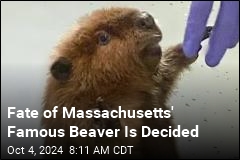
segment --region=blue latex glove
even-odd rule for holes
[[[219,12],[209,40],[209,47],[205,59],[207,65],[211,67],[217,66],[228,48],[233,48],[238,43],[239,39],[239,1],[221,1],[221,4]],[[184,38],[183,47],[184,52],[186,56],[190,58],[197,56],[199,50],[201,41],[203,39],[207,21],[213,5],[213,1],[208,1],[204,2],[198,1],[194,1],[191,5],[189,16],[187,21],[187,25]]]

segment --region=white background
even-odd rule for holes
[[[163,33],[163,40],[160,45],[164,48],[182,41],[190,2],[104,2],[40,2],[1,2],[1,67],[2,65],[1,74],[1,102],[2,118],[7,112],[7,106],[17,106],[20,110],[27,107],[13,102],[23,101],[34,109],[40,110],[45,83],[49,65],[49,58],[55,45],[61,37],[76,21],[80,17],[96,9],[112,6],[122,6],[133,7],[147,11],[153,15],[159,22],[160,27]],[[192,128],[196,125],[199,125],[200,133],[200,138],[188,138],[178,139],[179,150],[182,157],[192,158],[204,158],[208,154],[216,158],[226,156],[225,152],[229,152],[229,148],[232,148],[231,154],[225,158],[239,157],[239,69],[239,46],[227,51],[220,65],[214,68],[207,67],[204,61],[204,54],[208,43],[204,41],[204,47],[197,61],[192,67],[191,71],[185,72],[179,81],[178,86],[170,99],[169,104],[174,106],[175,125],[181,124],[183,128]],[[214,19],[218,10],[219,3],[215,3],[209,23],[214,25]],[[38,120],[33,121],[38,127],[40,124]],[[199,146],[205,146],[205,150],[200,150]]]

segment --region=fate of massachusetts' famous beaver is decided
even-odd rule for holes
[[[146,110],[157,108],[167,109],[166,103],[178,77],[196,58],[191,59],[187,59],[182,52],[181,44],[171,47],[162,53],[159,43],[162,38],[162,33],[159,27],[155,23],[154,19],[149,13],[130,8],[111,8],[94,11],[91,15],[85,17],[74,27],[72,31],[56,48],[56,58],[51,67],[44,100],[44,109],[52,110],[54,106],[63,107],[75,107],[80,110],[103,109],[111,110],[116,109],[120,106],[126,110]],[[141,138],[141,126],[149,126],[150,128],[163,129],[172,125],[171,119],[142,118],[96,119],[92,118],[88,119],[68,118],[63,119],[60,108],[56,118],[43,118],[42,123],[43,127],[49,129],[65,129],[65,136],[55,138],[45,137],[45,145],[52,146],[64,146],[64,154],[70,159],[73,155],[69,155],[69,146],[87,146],[91,149],[96,146],[134,146],[130,156],[137,158],[148,158],[152,157],[163,158],[177,158],[178,156],[174,138],[156,137]],[[83,129],[89,129],[100,128],[111,129],[120,128],[121,130],[118,137],[108,137],[100,138],[82,137],[70,138],[69,133],[70,126],[76,126]],[[124,126],[138,130],[138,137],[124,137]],[[106,156],[115,156],[111,153],[108,155],[95,155],[97,159]],[[84,155],[78,155],[74,154],[74,156],[84,157]],[[121,157],[118,153],[117,157]]]

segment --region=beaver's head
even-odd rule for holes
[[[97,10],[90,15],[85,17],[80,22],[73,30],[73,32],[57,47],[58,59],[52,64],[51,71],[52,75],[56,80],[64,83],[75,82],[84,83],[84,87],[89,87],[98,84],[102,85],[112,83],[122,83],[122,80],[135,77],[150,76],[154,71],[161,57],[161,49],[158,43],[159,43],[162,37],[162,33],[155,23],[154,19],[150,14],[146,12],[128,8],[111,8],[107,9]]]

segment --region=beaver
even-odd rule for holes
[[[184,56],[181,44],[174,45],[162,53],[159,43],[162,38],[162,33],[160,29],[156,24],[153,17],[147,12],[132,8],[128,8],[112,7],[114,8],[100,9],[83,18],[59,44],[56,48],[56,58],[51,65],[44,100],[43,110],[52,110],[54,106],[71,108],[72,106],[84,111],[94,109],[104,109],[111,110],[116,109],[120,106],[125,110],[144,110],[156,108],[168,109],[166,103],[179,76],[192,63],[196,60],[196,57],[189,59]],[[148,126],[152,128],[162,129],[167,128],[172,125],[172,120],[168,118],[163,119],[151,118],[135,118],[103,119],[85,118],[81,119],[73,118],[63,119],[61,109],[59,109],[56,118],[42,118],[42,124],[44,128],[51,129],[65,129],[65,137],[46,137],[44,143],[47,146],[64,146],[64,153],[57,158],[67,157],[68,158],[74,157],[69,152],[69,147],[89,146],[90,150],[97,146],[134,146],[131,154],[121,155],[98,155],[94,157],[91,153],[87,155],[74,155],[74,156],[87,158],[89,157],[100,158],[112,157],[116,158],[124,156],[134,158],[177,158],[178,154],[175,141],[173,137],[157,137],[141,138],[141,126]],[[122,128],[118,137],[90,138],[92,137],[69,137],[69,126],[77,126],[82,129],[101,128]],[[135,129],[139,132],[137,137],[124,137],[124,126],[128,126],[131,129]],[[204,39],[209,37],[205,35]]]

